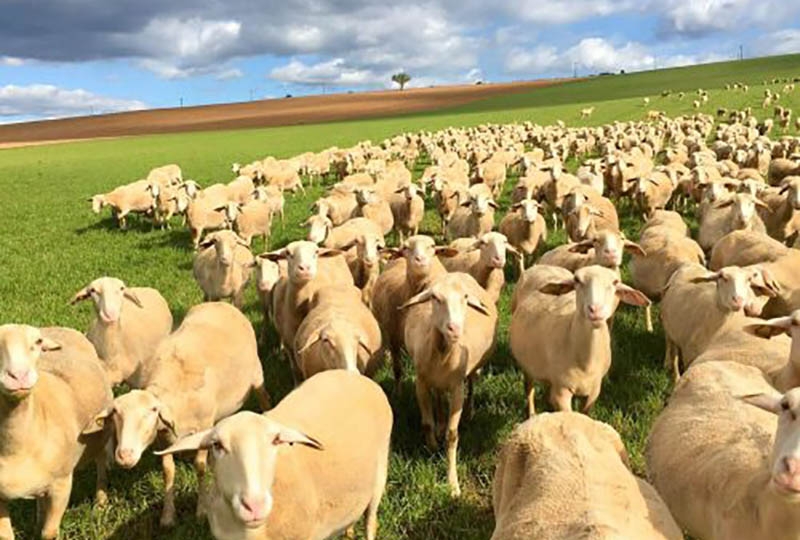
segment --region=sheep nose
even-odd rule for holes
[[[308,273],[309,271],[309,266],[306,264],[299,264],[298,267],[298,271],[302,273]]]
[[[733,296],[731,300],[732,304],[733,307],[738,310],[742,308],[744,304],[744,300],[743,297],[739,296]]]
[[[592,304],[588,306],[588,314],[591,319],[599,319],[602,314],[602,307],[597,304]]]
[[[134,454],[133,450],[125,448],[118,448],[116,452],[116,459],[119,464],[124,467],[128,468],[133,466],[134,458]]]
[[[461,333],[461,326],[458,324],[453,322],[449,322],[446,327],[446,328],[448,332],[449,333],[454,336],[459,336]]]
[[[800,471],[800,459],[795,457],[790,457],[788,456],[783,458],[783,466],[786,472],[791,475],[797,475]]]
[[[256,497],[248,496],[241,497],[242,508],[255,520],[263,518],[265,514],[265,509],[266,505],[264,501]]]
[[[424,264],[424,259],[423,257],[419,255],[415,255],[413,259],[414,263],[420,265]]]

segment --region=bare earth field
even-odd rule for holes
[[[230,104],[160,109],[22,123],[18,124],[0,125],[0,148],[86,139],[148,134],[293,125],[397,115],[434,110],[463,104],[503,94],[512,94],[562,82],[554,80],[409,89],[402,91],[393,90],[274,99]]]

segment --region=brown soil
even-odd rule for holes
[[[275,99],[219,105],[161,109],[22,123],[18,124],[0,125],[0,148],[97,138],[147,134],[246,128],[306,124],[373,117],[382,117],[415,112],[427,111],[463,104],[501,94],[516,93],[561,82],[557,80],[409,89],[404,91],[381,91]]]

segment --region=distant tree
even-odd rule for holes
[[[393,75],[391,79],[392,81],[400,86],[400,90],[404,90],[405,85],[411,80],[411,76],[404,72],[400,72]]]

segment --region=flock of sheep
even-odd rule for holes
[[[393,417],[388,397],[370,378],[389,355],[398,386],[404,372],[403,352],[411,358],[425,441],[432,449],[445,442],[450,492],[461,495],[456,465],[460,422],[470,418],[474,385],[494,349],[498,330],[498,303],[509,258],[519,276],[511,301],[510,348],[523,377],[530,420],[518,425],[500,451],[494,483],[495,540],[530,538],[682,538],[682,529],[702,539],[797,538],[800,527],[800,337],[800,251],[789,247],[800,240],[800,137],[769,138],[769,128],[745,111],[731,111],[723,120],[699,113],[675,118],[647,113],[648,120],[578,128],[521,123],[404,134],[380,142],[234,166],[235,180],[202,188],[171,164],[153,170],[147,178],[91,198],[95,213],[108,205],[123,229],[129,213],[143,214],[165,228],[180,214],[196,249],[193,272],[206,300],[190,309],[176,330],[168,304],[158,291],[101,276],[76,293],[72,302],[92,301],[97,315],[85,335],[71,329],[0,325],[0,539],[14,538],[7,501],[36,497],[44,538],[56,538],[69,498],[75,468],[96,464],[98,503],[105,503],[107,459],[132,469],[151,445],[162,458],[165,489],[161,525],[175,524],[174,453],[193,452],[199,482],[197,511],[217,538],[324,538],[349,529],[364,514],[367,539],[376,538],[378,509],[386,483]],[[661,300],[660,316],[666,338],[665,366],[675,375],[675,390],[650,433],[646,458],[650,483],[631,474],[623,442],[612,427],[571,410],[577,397],[583,413],[590,412],[610,368],[613,317],[620,302],[644,308],[651,331],[650,303]],[[264,310],[263,337],[274,327],[298,387],[272,409],[253,327],[239,309],[248,282],[255,281]],[[283,218],[284,190],[304,190],[302,180],[336,180],[305,222],[308,238],[254,256],[252,238],[269,236],[274,215]],[[638,244],[622,235],[617,208],[634,209],[644,220]],[[444,244],[418,232],[427,204],[440,215]],[[519,173],[509,212],[499,219],[497,200],[510,173]],[[565,229],[570,242],[542,254],[549,224]],[[534,381],[544,385],[555,413],[535,414]],[[623,252],[630,252],[631,286],[621,282]],[[252,393],[265,413],[238,412]],[[416,182],[411,171],[421,158],[431,163]],[[684,218],[692,216],[700,224],[695,242]],[[582,163],[574,175],[563,170],[571,157]],[[115,398],[111,388],[123,383],[132,390]],[[384,239],[394,230],[399,242],[390,248]]]

